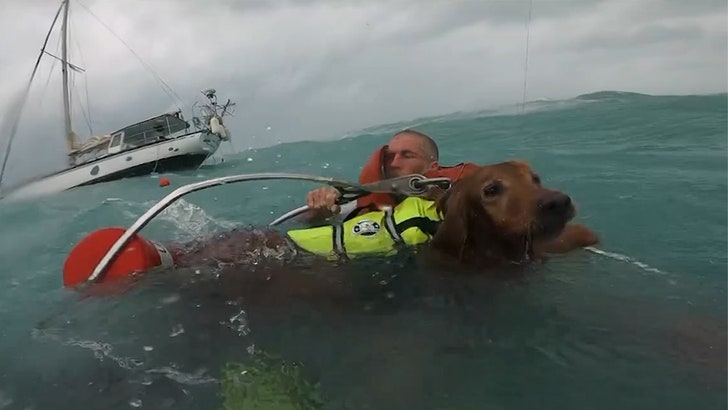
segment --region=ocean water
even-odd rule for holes
[[[257,408],[264,409],[563,409],[722,409],[726,407],[727,156],[727,95],[655,96],[617,92],[600,92],[562,101],[541,101],[507,110],[460,113],[368,128],[335,141],[290,143],[234,154],[221,164],[170,175],[171,187],[160,188],[157,175],[85,187],[22,203],[0,203],[0,409],[154,408],[187,409]],[[299,266],[300,273],[332,276],[349,291],[335,297],[325,292],[302,297],[277,291],[275,282],[250,284],[237,279],[225,280],[214,271],[163,271],[138,279],[125,290],[91,297],[62,287],[62,262],[75,243],[95,228],[128,225],[175,187],[217,176],[282,170],[356,180],[361,163],[395,131],[408,125],[424,131],[439,141],[443,164],[465,161],[492,163],[515,157],[529,161],[547,185],[567,191],[579,205],[578,219],[597,231],[602,241],[596,248],[553,258],[518,281],[460,276],[422,266],[406,255],[339,266]],[[313,183],[266,180],[218,187],[190,194],[166,210],[141,232],[144,236],[166,242],[181,242],[240,226],[264,224],[301,203]],[[235,267],[238,275],[269,275],[264,266]]]

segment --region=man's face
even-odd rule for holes
[[[437,163],[425,150],[421,141],[418,137],[410,134],[400,134],[393,138],[389,143],[384,155],[385,175],[389,178],[412,174],[423,174],[435,167]]]

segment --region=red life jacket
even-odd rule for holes
[[[363,167],[359,176],[359,183],[364,184],[384,180],[384,156],[386,145],[377,149],[371,156],[367,162]],[[474,163],[468,162],[464,162],[451,166],[440,166],[436,169],[427,172],[423,175],[428,178],[441,177],[447,177],[453,183],[462,177],[476,170],[479,166]],[[382,193],[374,193],[357,199],[357,207],[370,207],[377,208],[386,205],[394,206],[397,202],[395,198],[390,194]]]

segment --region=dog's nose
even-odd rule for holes
[[[543,196],[538,202],[538,206],[540,210],[548,212],[555,211],[564,210],[571,206],[571,200],[570,196],[560,192],[550,192]]]

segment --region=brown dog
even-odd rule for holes
[[[580,247],[590,246],[598,243],[598,237],[594,232],[580,224],[570,223],[576,212],[574,204],[569,196],[561,192],[543,187],[540,178],[526,162],[514,160],[483,167],[460,180],[447,192],[437,200],[437,205],[445,217],[431,243],[433,249],[462,263],[483,267],[488,267],[541,259],[545,253],[565,253]]]
[[[438,253],[467,265],[482,267],[490,267],[539,259],[544,253],[567,252],[580,247],[596,244],[598,239],[595,233],[582,225],[569,223],[576,211],[570,197],[564,193],[542,187],[540,179],[524,161],[510,161],[484,167],[456,182],[450,190],[430,198],[436,200],[437,208],[444,218],[428,246]],[[209,263],[258,264],[270,259],[285,260],[299,259],[307,253],[297,247],[285,233],[273,230],[250,229],[234,231],[200,243],[188,252],[182,260],[187,264]]]

